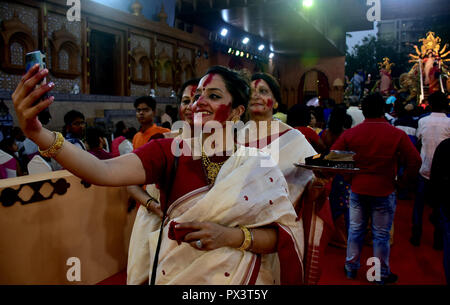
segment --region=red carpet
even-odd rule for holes
[[[413,204],[413,200],[398,200],[394,221],[394,243],[391,248],[390,263],[391,271],[399,276],[398,285],[446,285],[443,267],[443,252],[432,249],[433,237],[433,226],[428,219],[431,212],[430,207],[426,206],[424,211],[423,224],[423,234],[420,247],[414,247],[409,242],[411,231],[411,219]],[[344,274],[343,267],[345,260],[346,250],[338,248],[329,245],[326,250],[323,269],[323,273],[319,284],[324,285],[365,285],[370,283],[366,280],[366,273],[369,267],[365,263],[368,258],[372,256],[372,246],[364,246],[362,251],[361,268],[356,279],[352,280],[347,279]]]
[[[442,264],[443,256],[443,252],[432,249],[433,237],[433,226],[428,220],[431,210],[427,205],[425,208],[423,222],[423,234],[420,247],[414,247],[409,242],[413,201],[408,201],[398,201],[395,215],[394,226],[394,243],[391,249],[390,264],[391,270],[399,276],[398,285],[445,285],[446,283]],[[372,256],[372,249],[369,245],[363,247],[361,263],[362,266],[355,280],[346,279],[343,269],[346,251],[332,246],[328,246],[325,253],[322,277],[319,282],[320,285],[365,285],[370,283],[366,280],[366,273],[369,267],[365,265],[366,259]],[[126,270],[125,270],[97,284],[99,285],[126,285]]]

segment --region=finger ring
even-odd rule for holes
[[[203,245],[202,244],[201,240],[197,240],[196,242],[196,246],[200,249],[201,249]]]

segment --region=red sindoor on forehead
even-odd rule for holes
[[[208,74],[206,79],[203,84],[204,89],[212,80],[215,75],[214,73],[209,73],[211,74]]]
[[[231,102],[229,105],[225,105],[223,104],[219,106],[215,114],[214,119],[219,122],[225,122],[227,119],[230,113],[231,107]]]
[[[262,79],[256,79],[255,82],[255,88],[257,88],[259,83],[261,80]]]
[[[192,85],[190,95],[192,98],[195,94],[196,90],[198,86],[196,85]]]

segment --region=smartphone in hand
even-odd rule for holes
[[[26,54],[25,58],[26,62],[26,72],[36,64],[39,64],[39,71],[46,69],[46,56],[39,50],[38,50]],[[42,111],[39,115],[39,118],[42,122],[41,117],[51,117],[49,113],[49,109],[47,107],[46,109]],[[38,88],[41,86],[46,84],[46,78],[45,78],[35,87]],[[48,98],[48,94],[46,92],[37,103]]]

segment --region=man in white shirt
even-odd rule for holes
[[[350,103],[349,101],[350,106],[347,110],[347,114],[351,116],[352,118],[352,123],[351,127],[353,127],[359,124],[364,121],[365,118],[363,114],[361,109],[359,108],[360,104],[359,100],[357,96],[351,96],[350,99]]]
[[[422,219],[424,206],[425,202],[430,198],[429,187],[429,183],[432,159],[436,148],[440,142],[450,137],[450,119],[446,115],[446,111],[448,107],[448,101],[443,93],[439,92],[434,92],[428,99],[432,110],[431,114],[419,120],[416,134],[417,138],[421,143],[421,151],[422,165],[419,172],[419,179],[413,211],[413,221],[412,236],[410,241],[414,246],[419,246],[422,230]],[[434,242],[433,248],[437,249],[442,249],[442,237],[436,223],[435,227]],[[434,203],[432,203],[433,209],[432,219],[437,213],[434,208]]]

